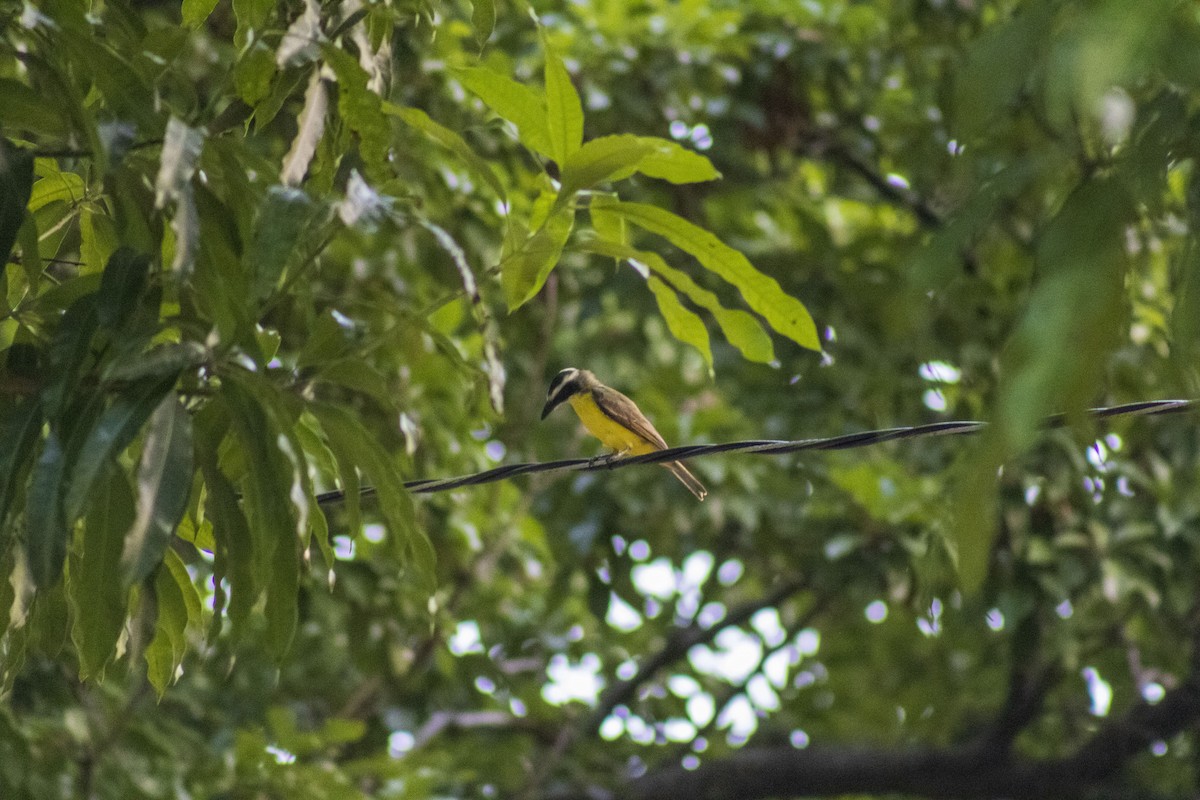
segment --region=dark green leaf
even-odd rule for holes
[[[30,198],[33,182],[33,158],[31,153],[13,148],[6,140],[0,139],[0,257],[0,264],[7,263],[25,216],[26,207]]]
[[[50,346],[48,382],[42,396],[47,416],[52,419],[57,418],[76,386],[81,371],[88,356],[92,338],[98,323],[95,295],[88,294],[74,301],[61,319]]]
[[[433,552],[427,536],[416,525],[411,499],[391,458],[355,417],[338,407],[318,402],[310,407],[325,433],[327,443],[340,464],[357,465],[369,478],[379,499],[380,510],[394,541],[402,551],[407,551],[416,577],[427,586],[432,586],[435,578],[433,571]],[[351,487],[343,486],[348,492]]]
[[[503,200],[506,196],[506,191],[490,163],[479,155],[475,151],[460,134],[436,122],[420,109],[404,107],[386,102],[381,106],[384,113],[398,117],[406,124],[423,133],[431,139],[454,153]]]
[[[255,226],[254,237],[246,253],[245,260],[248,272],[254,276],[255,293],[260,297],[265,297],[275,290],[291,257],[295,254],[297,243],[312,220],[314,205],[302,190],[277,186],[270,189]]]
[[[112,255],[103,273],[97,297],[97,318],[101,328],[112,329],[118,327],[120,322],[130,317],[133,313],[138,299],[145,288],[150,266],[150,258],[126,248],[121,248]]]
[[[0,551],[7,540],[5,533],[8,529],[5,524],[9,513],[28,472],[27,462],[40,435],[43,421],[41,404],[35,399],[28,399],[11,412],[0,427]]]
[[[236,489],[219,467],[217,452],[229,420],[218,420],[221,404],[211,404],[196,419],[196,455],[204,477],[206,492],[205,511],[213,526],[213,534],[217,544],[216,563],[225,567],[220,577],[228,578],[230,588],[228,612],[235,637],[240,635],[247,619],[262,590],[262,584],[255,569],[255,540],[238,499]]]
[[[334,45],[327,45],[322,50],[324,58],[337,77],[338,85],[338,110],[341,117],[359,136],[359,145],[368,175],[375,174],[385,166],[391,144],[391,127],[382,109],[382,99],[368,87],[368,76],[356,59]]]
[[[65,473],[69,467],[62,444],[57,434],[51,430],[32,473],[26,504],[26,537],[25,548],[31,576],[38,588],[48,588],[56,584],[61,576],[69,534],[68,523],[64,515],[62,498]]]
[[[190,416],[172,392],[163,399],[150,419],[137,473],[137,514],[125,540],[122,558],[122,571],[127,582],[136,583],[147,577],[159,563],[185,511],[191,488],[193,469],[192,425]]]
[[[72,523],[84,513],[95,484],[107,466],[115,463],[116,459],[130,444],[175,382],[174,376],[164,380],[150,381],[131,386],[119,393],[110,406],[103,411],[83,440],[71,469],[70,482],[65,488],[64,508],[68,521]]]
[[[79,656],[81,678],[100,677],[111,656],[126,621],[128,590],[117,577],[119,571],[123,540],[135,517],[133,497],[123,471],[111,467],[96,485],[80,541],[80,552],[72,554],[70,559],[68,591],[73,613],[72,638]]]
[[[481,49],[492,35],[496,22],[496,15],[495,0],[472,0],[473,8],[472,21],[475,33],[476,42]]]

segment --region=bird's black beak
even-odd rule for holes
[[[541,413],[541,419],[544,420],[552,410],[563,402],[563,398],[560,397],[556,398],[548,399]]]

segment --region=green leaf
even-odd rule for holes
[[[979,37],[971,44],[965,64],[956,76],[955,109],[954,117],[965,133],[983,134],[995,118],[1017,99],[1022,89],[1035,73],[1031,69],[1055,28],[1051,24],[1055,4],[1035,3],[1024,8],[1008,22],[990,27],[985,35]]]
[[[625,219],[607,209],[607,205],[613,199],[598,196],[594,196],[588,206],[588,212],[593,229],[601,241],[625,246],[629,246],[629,229]],[[617,258],[623,258],[623,256],[613,256]]]
[[[113,219],[104,212],[91,207],[84,207],[80,214],[80,254],[85,264],[84,273],[101,272],[119,245],[119,236]]]
[[[245,256],[246,269],[254,278],[254,286],[257,297],[267,297],[276,289],[288,263],[296,251],[296,245],[312,222],[314,205],[308,196],[300,189],[276,186],[269,190],[256,223],[254,236]]]
[[[271,83],[277,71],[274,53],[260,41],[256,41],[239,58],[233,69],[233,76],[238,96],[250,107],[254,107],[270,95]]]
[[[48,383],[42,395],[47,417],[54,419],[58,417],[78,382],[80,373],[89,355],[92,338],[98,324],[96,295],[88,294],[79,298],[72,303],[59,322],[50,346]]]
[[[186,27],[195,29],[201,26],[208,18],[217,4],[217,0],[182,0],[181,10],[183,23]]]
[[[656,137],[638,137],[639,142],[652,148],[651,153],[641,160],[637,167],[637,171],[649,177],[666,180],[675,184],[683,184],[708,181],[719,179],[721,175],[708,158],[684,147],[677,142]]]
[[[31,576],[36,586],[44,589],[53,586],[60,578],[65,557],[69,530],[63,510],[62,493],[64,478],[68,465],[62,443],[53,428],[44,444],[42,452],[33,470],[26,502],[26,537],[25,548]]]
[[[455,154],[502,199],[506,199],[506,190],[489,162],[477,154],[460,134],[436,122],[420,109],[399,106],[385,101],[382,106],[384,113],[399,117],[404,123],[417,130]]]
[[[153,586],[153,595],[157,609],[155,634],[145,651],[144,657],[147,664],[147,677],[160,699],[175,678],[187,649],[188,603],[185,597],[185,590],[176,576],[176,572],[168,567],[158,570]],[[178,561],[178,555],[168,550],[168,559]],[[179,567],[186,578],[186,570],[180,562]]]
[[[493,33],[496,22],[496,15],[495,0],[472,0],[473,8],[472,23],[475,30],[475,37],[478,45],[481,49]]]
[[[391,146],[391,127],[382,110],[382,101],[379,95],[368,88],[369,77],[357,60],[348,53],[334,45],[326,45],[322,50],[323,56],[336,75],[338,84],[338,108],[340,116],[359,136],[359,144],[367,174],[379,174],[387,165],[388,152]]]
[[[802,303],[784,292],[775,279],[763,274],[753,267],[745,256],[722,242],[713,234],[664,209],[640,203],[616,202],[607,207],[639,227],[664,237],[677,247],[692,255],[705,267],[736,287],[752,310],[762,316],[773,329],[804,347],[819,351],[820,345],[814,321]]]
[[[505,258],[500,264],[502,285],[509,310],[513,311],[532,299],[540,290],[559,259],[574,224],[574,209],[566,208],[552,214],[536,232],[524,242],[520,249]]]
[[[1005,349],[1001,363],[1001,382],[992,421],[979,445],[964,463],[966,472],[956,493],[954,535],[962,584],[973,590],[983,581],[996,527],[997,471],[1008,459],[1030,446],[1040,434],[1042,421],[1048,414],[1061,412],[1077,422],[1099,389],[1112,354],[1127,333],[1123,324],[1126,275],[1130,264],[1123,233],[1136,217],[1136,206],[1122,181],[1097,177],[1077,188],[1039,237],[1036,251],[1037,277],[1025,313]]]
[[[73,204],[82,200],[85,194],[85,185],[82,178],[75,173],[55,171],[54,173],[38,180],[32,184],[28,202],[28,211],[32,213],[60,201]]]
[[[708,332],[699,316],[685,307],[680,301],[674,290],[654,276],[648,278],[648,284],[655,297],[658,307],[672,334],[678,340],[694,347],[702,354],[711,374],[713,367],[713,362]]]
[[[236,489],[219,467],[217,451],[224,434],[225,421],[220,413],[222,404],[214,402],[199,414],[196,421],[196,454],[205,482],[205,511],[213,526],[213,533],[218,549],[215,555],[215,564],[223,566],[230,585],[230,596],[227,607],[235,638],[243,631],[245,622],[262,589],[255,570],[255,540],[239,502]]]
[[[235,44],[239,47],[244,45],[252,33],[262,34],[276,6],[275,0],[232,0],[232,6],[237,22],[237,28],[235,36]]]
[[[0,127],[10,131],[27,130],[50,136],[65,136],[70,130],[70,120],[47,97],[24,84],[10,78],[0,78]]]
[[[118,327],[119,323],[129,317],[139,297],[145,288],[150,266],[150,258],[126,248],[121,248],[113,254],[103,272],[97,298],[97,319],[101,328],[112,329]]]
[[[391,458],[375,439],[354,416],[343,409],[326,403],[313,403],[310,409],[321,425],[328,444],[339,464],[354,465],[362,469],[369,478],[379,499],[380,512],[394,541],[409,557],[411,567],[424,586],[431,588],[435,582],[433,549],[425,533],[417,527],[411,499]],[[348,492],[351,486],[344,487]]]
[[[7,263],[22,225],[30,198],[33,184],[33,157],[30,152],[18,150],[10,146],[6,140],[0,139],[0,254],[3,258],[0,264]]]
[[[759,363],[770,363],[776,360],[771,339],[754,316],[739,309],[730,309],[723,307],[715,294],[699,286],[686,274],[670,265],[656,253],[638,250],[627,245],[601,240],[588,240],[578,245],[581,250],[618,259],[635,261],[646,266],[677,291],[683,293],[690,301],[712,313],[725,338],[741,352],[746,359]]]
[[[165,209],[169,203],[175,205],[170,227],[174,234],[174,253],[172,261],[172,270],[186,276],[190,274],[200,247],[200,219],[192,184],[197,162],[203,149],[205,137],[203,130],[189,127],[173,115],[168,121],[162,147],[160,166],[155,183],[156,209]]]
[[[131,360],[112,361],[103,371],[103,379],[107,382],[133,382],[148,378],[160,378],[168,376],[177,376],[186,370],[195,368],[204,363],[209,356],[208,351],[198,342],[169,343],[155,347]]]
[[[289,454],[298,464],[294,468],[280,446],[280,434],[289,443],[296,441],[290,430],[281,430],[278,422],[272,423],[273,414],[262,396],[267,389],[256,385],[254,376],[230,372],[225,383],[225,396],[230,405],[234,430],[245,449],[249,468],[244,485],[243,495],[254,546],[254,568],[269,592],[264,612],[268,621],[268,643],[274,656],[280,660],[289,648],[295,627],[299,566],[298,553],[300,545],[297,526],[306,525],[308,506],[301,508],[305,518],[297,519],[297,507],[288,499],[294,496],[293,485],[304,478],[296,478],[303,455],[294,444],[289,444],[293,452]]]
[[[643,143],[640,137],[629,135],[603,136],[589,141],[562,162],[562,178],[558,204],[563,205],[578,191],[631,174],[653,150],[652,146]]]
[[[451,69],[451,73],[470,91],[480,97],[496,114],[517,126],[519,141],[531,150],[548,158],[554,158],[547,121],[547,103],[542,94],[510,78],[483,67]]]
[[[166,379],[133,385],[120,392],[114,400],[100,415],[78,449],[65,495],[63,506],[68,522],[72,523],[84,513],[94,487],[107,465],[115,464],[117,458],[130,444],[175,382],[175,376]]]
[[[40,435],[43,421],[41,404],[35,399],[26,400],[9,414],[0,428],[0,552],[6,545],[6,538],[4,534],[8,529],[5,524],[9,511],[23,484],[27,473],[26,464]]]
[[[123,540],[135,516],[133,497],[123,471],[111,467],[96,486],[80,540],[81,550],[70,557],[68,591],[73,613],[72,638],[79,656],[81,679],[100,676],[112,654],[125,623],[127,612],[128,590],[122,582],[113,578],[118,575]]]
[[[127,583],[136,583],[147,577],[160,562],[186,509],[193,476],[192,424],[190,416],[172,392],[163,399],[150,419],[137,473],[137,515],[126,536],[122,556],[122,572]]]
[[[298,600],[300,565],[299,558],[299,544],[294,540],[290,542],[281,542],[275,553],[271,576],[266,588],[267,596],[264,611],[267,623],[266,642],[268,649],[279,661],[286,655],[293,641],[298,621]]]
[[[562,60],[553,49],[545,44],[545,81],[546,87],[547,129],[554,160],[561,165],[580,148],[583,140],[583,114],[581,101]]]

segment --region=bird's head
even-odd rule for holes
[[[595,377],[590,371],[570,367],[560,371],[552,380],[549,386],[545,405],[540,418],[545,419],[552,410],[572,396],[589,389],[598,383]]]

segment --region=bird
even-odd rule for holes
[[[602,384],[591,371],[569,367],[560,371],[551,381],[541,416],[543,420],[558,406],[564,402],[569,402],[585,428],[605,446],[612,449],[616,457],[644,454],[668,448],[666,442],[633,401],[622,393]],[[681,462],[675,461],[662,464],[701,501],[707,496],[707,489]]]

